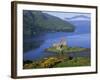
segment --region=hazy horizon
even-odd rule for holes
[[[76,16],[86,16],[87,18],[85,19],[90,19],[91,18],[91,14],[89,13],[84,13],[72,12],[55,12],[47,11],[43,11],[43,13],[47,13],[47,14],[61,18],[61,19],[65,20],[65,18],[69,18],[68,19],[72,18]]]

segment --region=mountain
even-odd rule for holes
[[[65,20],[72,21],[76,21],[78,20],[82,21],[86,20],[89,21],[90,19],[90,17],[83,15],[77,15],[79,16],[74,16],[70,18],[65,18]]]
[[[23,48],[24,52],[28,51],[35,48],[39,47],[44,41],[42,38],[37,39],[38,37],[42,35],[42,36],[47,33],[52,32],[60,32],[58,31],[65,32],[73,32],[75,29],[74,25],[57,17],[50,15],[46,13],[44,13],[41,11],[37,11],[23,10]],[[33,39],[34,37],[34,41]]]
[[[65,18],[65,21],[67,21],[74,25],[75,27],[75,33],[78,34],[90,33],[91,28],[91,24],[90,17],[89,17],[82,15],[78,15],[80,16],[76,16],[69,18]]]
[[[28,36],[26,37],[32,36],[36,36],[43,33],[52,32],[60,32],[58,31],[67,32],[73,32],[74,30],[74,26],[68,22],[61,19],[57,17],[44,13],[40,11],[30,11],[24,10],[23,13],[23,27],[24,33],[23,31],[24,37]]]

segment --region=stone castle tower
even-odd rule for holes
[[[67,46],[67,42],[65,38],[60,38],[62,39],[58,42],[53,44],[53,47],[57,47],[55,48],[60,49],[62,48],[60,47]]]

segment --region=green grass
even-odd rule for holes
[[[31,63],[25,63],[23,67],[23,69],[27,69],[40,68],[51,68],[64,67],[70,67],[83,66],[90,66],[91,65],[90,62],[90,58],[86,57],[80,57],[74,58],[71,60],[67,59],[69,58],[64,56],[60,56],[58,57],[50,57],[45,59],[45,58],[39,61],[34,61]]]
[[[71,60],[66,60],[54,66],[55,67],[69,67],[82,66],[90,66],[90,58],[86,57],[78,57],[76,58],[75,58]]]
[[[75,47],[70,47],[64,46],[63,45],[62,50],[64,53],[73,52],[78,52],[87,50],[87,48]],[[55,47],[49,47],[51,48],[47,48],[45,51],[57,53],[59,53],[59,50]]]

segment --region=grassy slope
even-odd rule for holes
[[[78,57],[72,60],[67,61],[67,60],[64,61],[54,66],[55,67],[70,67],[83,66],[90,66],[90,59],[87,57]]]
[[[51,68],[64,67],[70,67],[83,66],[90,66],[91,65],[90,62],[90,58],[86,57],[78,57],[71,60],[67,59],[69,58],[62,57],[56,58],[58,57],[49,57],[49,58],[41,60],[42,61],[36,61],[38,62],[35,61],[34,63],[34,61],[31,63],[24,64],[24,67],[22,68],[26,69],[39,68]]]

